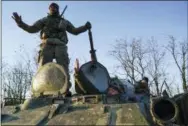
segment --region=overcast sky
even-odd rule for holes
[[[83,25],[89,20],[92,24],[92,30],[94,42],[94,48],[97,49],[97,57],[99,62],[106,66],[110,73],[114,73],[114,67],[117,63],[114,58],[109,55],[108,51],[112,49],[112,45],[114,45],[116,39],[126,38],[126,39],[130,40],[134,37],[139,37],[145,39],[145,40],[151,38],[151,35],[155,37],[161,45],[167,43],[168,39],[167,40],[168,35],[173,35],[179,40],[183,40],[187,39],[187,2],[183,1],[168,1],[164,2],[160,1],[132,1],[134,2],[126,1],[102,1],[104,2],[94,1],[91,2],[87,1],[60,1],[56,2],[60,5],[60,11],[62,11],[66,4],[68,6],[67,10],[64,16],[77,27]],[[18,54],[20,46],[24,47],[21,52],[25,52],[33,54],[33,51],[39,49],[40,40],[38,36],[40,34],[30,34],[17,27],[13,19],[11,18],[12,12],[17,12],[21,15],[24,22],[30,25],[39,19],[46,16],[48,11],[48,7],[51,1],[2,1],[2,53],[3,59],[10,64],[14,64],[17,60],[21,60]],[[68,48],[69,55],[72,60],[70,64],[72,67],[76,58],[80,59],[81,64],[85,62],[90,60],[90,56],[89,52],[90,48],[88,36],[88,32],[86,32],[76,36],[68,34],[69,39]],[[175,67],[171,74],[177,74]]]

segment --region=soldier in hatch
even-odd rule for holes
[[[83,26],[77,28],[69,21],[61,17],[59,13],[59,8],[58,4],[54,3],[51,3],[49,7],[49,15],[35,22],[34,24],[30,26],[23,22],[21,16],[20,16],[15,12],[14,12],[12,17],[20,28],[30,33],[36,33],[40,31],[41,31],[41,38],[42,42],[40,45],[41,48],[39,52],[39,57],[38,59],[39,67],[49,62],[52,62],[54,57],[55,58],[57,63],[61,65],[65,70],[67,73],[69,81],[69,88],[71,87],[69,71],[69,60],[67,48],[68,39],[67,36],[66,31],[74,35],[77,35],[86,31],[91,28],[91,26],[90,22],[88,22]],[[68,88],[68,92],[70,93]]]
[[[139,81],[135,88],[135,97],[136,101],[141,102],[148,102],[149,100],[150,92],[148,84],[149,80],[147,77],[143,77],[142,80]]]
[[[143,77],[143,79],[139,81],[135,88],[135,93],[139,94],[144,93],[149,94],[149,88],[148,83],[149,79],[147,77]]]

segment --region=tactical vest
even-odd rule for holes
[[[47,16],[45,20],[44,19],[44,24],[43,28],[40,33],[40,37],[41,39],[50,38],[57,38],[66,43],[68,42],[67,34],[66,33],[66,29],[67,25],[65,20],[63,18],[56,16]],[[63,23],[62,22],[60,26],[59,26],[61,19]]]

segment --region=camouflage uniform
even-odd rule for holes
[[[41,48],[39,52],[39,67],[49,62],[52,62],[54,57],[56,59],[57,63],[64,67],[65,71],[66,70],[68,77],[69,81],[70,80],[69,69],[69,58],[66,44],[68,43],[68,39],[66,31],[74,35],[77,35],[87,30],[87,28],[86,26],[82,26],[77,28],[75,28],[73,24],[67,20],[63,18],[62,18],[58,15],[51,15],[49,14],[48,16],[41,19],[37,21],[31,26],[28,25],[22,21],[18,26],[24,30],[30,33],[34,33],[38,32],[42,30],[42,32],[41,36],[42,42],[40,46]],[[71,83],[70,86],[68,87],[71,87]],[[61,24],[60,22],[61,20]]]

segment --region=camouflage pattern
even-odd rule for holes
[[[168,117],[165,117],[161,120],[156,121],[157,116],[151,114],[158,111],[150,108],[155,104],[148,104],[141,102],[122,101],[116,97],[109,97],[103,94],[101,95],[86,95],[74,96],[69,98],[61,97],[43,96],[36,98],[30,98],[26,100],[23,104],[15,106],[6,106],[2,108],[1,117],[2,121],[2,125],[62,125],[147,125],[154,126],[161,125],[170,126],[183,125],[187,125],[187,110],[186,105],[183,109],[182,107],[188,100],[188,94],[181,94],[181,101],[181,105],[178,105],[178,109],[180,110],[177,118],[174,120],[175,122],[168,121],[162,122]],[[160,109],[164,110],[168,108],[164,103],[165,108],[161,107],[158,112],[164,113]],[[185,120],[180,116],[179,115],[185,115]],[[174,98],[171,98],[172,101]]]
[[[71,22],[57,15],[48,15],[48,16],[41,19],[37,21],[31,26],[30,26],[23,22],[20,25],[19,23],[19,27],[26,31],[30,33],[35,33],[41,31],[45,34],[45,38],[57,38],[59,39],[66,44],[67,44],[68,40],[66,31],[74,35],[77,35],[81,33],[86,31],[88,29],[84,26],[83,26],[76,28],[74,26]],[[59,24],[60,22],[61,20],[61,24]]]
[[[100,96],[98,95],[99,100],[94,102],[93,102],[91,97],[87,99],[84,100],[83,98],[76,96],[69,99],[68,98],[62,103],[61,104],[59,100],[59,104],[55,103],[55,99],[53,102],[52,98],[32,99],[32,100],[28,106],[23,109],[21,106],[19,111],[17,112],[11,112],[15,109],[14,107],[10,108],[5,111],[5,108],[2,112],[4,116],[2,120],[2,124],[5,125],[18,125],[20,124],[25,125],[29,124],[36,125],[88,125],[148,125],[151,123],[147,118],[142,111],[145,112],[146,114],[145,108],[141,108],[142,103],[134,103],[120,104],[116,101],[117,104],[111,104],[110,102],[106,103],[105,104],[103,100],[100,100],[101,97],[105,98],[104,96]]]
[[[35,33],[41,31],[41,38],[42,42],[40,46],[38,61],[40,67],[45,64],[49,62],[52,62],[55,57],[57,63],[64,67],[66,72],[67,72],[68,78],[70,81],[69,70],[69,62],[68,50],[66,45],[68,42],[67,34],[66,31],[74,35],[77,35],[87,30],[87,26],[83,26],[76,28],[74,26],[71,22],[63,18],[62,18],[58,15],[51,15],[49,14],[48,16],[41,19],[37,21],[31,26],[30,26],[23,22],[19,23],[18,26],[24,30],[30,33]],[[71,83],[69,82],[70,83],[70,87],[71,87]]]
[[[45,64],[53,61],[53,58],[55,58],[57,63],[61,65],[63,67],[65,71],[68,76],[68,80],[70,79],[69,70],[69,63],[70,63],[69,59],[67,46],[63,44],[57,46],[53,45],[46,44],[42,44],[41,46],[41,50],[39,52],[39,60],[38,58],[39,64],[39,68]],[[57,41],[52,41],[55,42]]]

